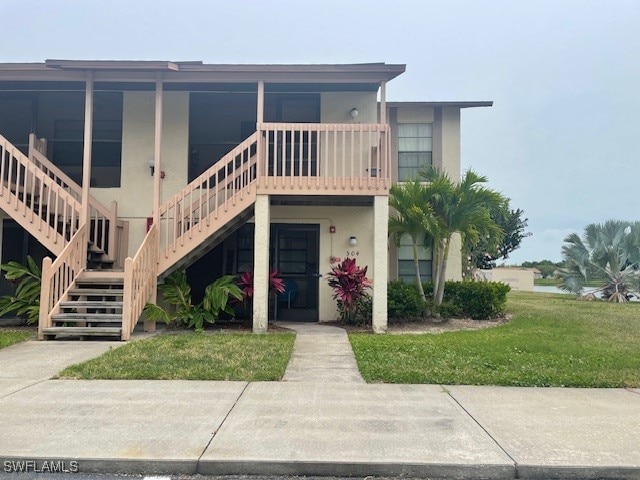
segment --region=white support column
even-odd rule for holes
[[[93,100],[94,96],[93,83],[93,72],[88,71],[86,81],[85,103],[84,126],[83,162],[82,191],[82,209],[81,214],[83,223],[88,222],[90,213],[89,204],[91,169],[93,118]]]
[[[373,283],[373,306],[372,325],[374,333],[385,333],[387,329],[387,293],[388,271],[388,231],[389,211],[388,196],[379,195],[374,197],[373,213],[374,217],[374,238]]]
[[[264,122],[264,81],[260,80],[258,81],[257,96],[257,126]]]
[[[263,139],[262,133],[259,133],[257,145],[257,183],[259,187],[261,186],[262,178],[265,174],[267,168],[263,165],[265,161]],[[261,125],[264,121],[264,81],[260,80],[257,87],[257,107],[256,128],[258,132],[260,132]]]
[[[268,327],[269,293],[269,259],[270,215],[270,199],[269,195],[257,195],[255,203],[254,259],[254,284],[253,307],[253,333],[265,333]]]
[[[381,82],[380,91],[380,108],[379,123],[381,124],[385,124],[387,123],[386,116],[386,82]]]
[[[163,93],[162,74],[157,71],[156,78],[155,105],[155,132],[154,155],[154,168],[153,213],[153,223],[159,226],[159,209],[161,196],[160,192],[161,168],[162,170],[161,155],[162,129],[163,115]]]

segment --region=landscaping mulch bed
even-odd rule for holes
[[[437,334],[445,332],[468,330],[477,330],[496,327],[511,322],[511,314],[506,316],[489,320],[476,320],[468,318],[454,318],[435,321],[435,319],[421,319],[402,321],[389,321],[387,334],[419,334],[428,333]],[[371,326],[357,326],[345,324],[338,322],[331,322],[326,324],[336,326],[343,328],[350,333],[371,333]]]

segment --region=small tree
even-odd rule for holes
[[[511,210],[508,203],[503,206],[505,207],[492,211],[490,214],[492,220],[499,226],[504,235],[497,235],[486,237],[480,236],[477,243],[474,245],[467,241],[463,247],[463,256],[467,261],[467,267],[465,273],[465,277],[472,277],[475,269],[488,269],[495,268],[497,260],[503,259],[507,259],[510,253],[519,248],[522,240],[532,234],[529,232],[525,232],[528,220],[527,218],[522,218],[524,213],[521,209]]]
[[[421,169],[420,174],[428,183],[424,187],[424,195],[435,220],[429,233],[433,236],[435,247],[434,304],[440,307],[443,299],[448,258],[453,235],[457,233],[461,235],[463,244],[476,245],[482,237],[495,238],[505,234],[491,217],[492,213],[503,208],[508,201],[503,195],[482,185],[489,180],[471,170],[467,170],[459,183],[454,182],[448,175],[431,166]]]
[[[339,302],[343,316],[342,320],[348,323],[354,323],[357,315],[358,303],[366,296],[366,292],[372,285],[370,280],[366,277],[367,267],[358,267],[354,258],[346,258],[345,260],[332,268],[328,275],[329,278],[328,283],[333,290],[333,298]]]
[[[389,220],[389,234],[398,246],[403,235],[407,235],[412,239],[413,257],[415,272],[415,281],[423,301],[427,304],[427,299],[423,287],[419,263],[419,250],[429,246],[433,239],[429,233],[436,227],[436,222],[425,195],[425,187],[417,178],[398,185],[391,186],[389,203],[393,211]]]

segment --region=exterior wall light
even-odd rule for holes
[[[148,165],[150,169],[151,175],[152,176],[154,176],[155,167],[155,163],[154,158],[150,158],[148,162]]]
[[[357,244],[357,240],[356,236],[351,236],[349,239],[349,245],[353,247],[355,247]]]
[[[350,116],[355,120],[359,114],[359,113],[358,109],[354,107],[350,111]]]

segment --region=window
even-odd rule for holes
[[[398,256],[398,280],[408,283],[415,283],[415,272],[413,252],[413,244],[410,236],[406,234],[400,238],[400,243],[397,250]],[[418,253],[420,273],[423,282],[432,280],[432,248],[430,245],[425,248],[423,239],[418,239]]]
[[[432,164],[432,124],[400,124],[398,128],[398,181],[406,181],[416,176],[420,167]]]

